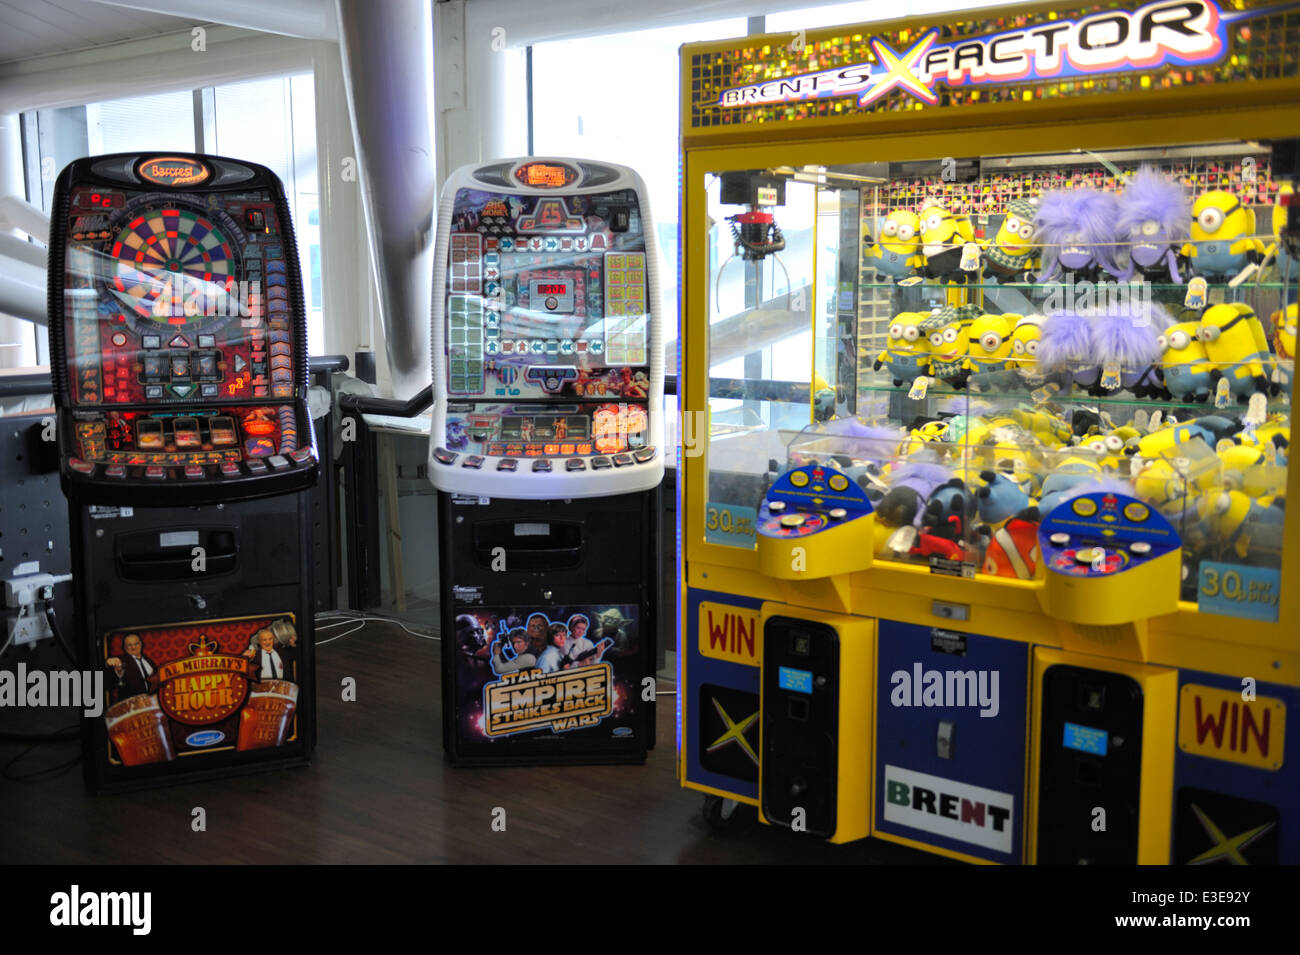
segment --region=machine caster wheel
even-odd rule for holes
[[[705,795],[702,808],[702,813],[705,819],[712,828],[719,831],[729,828],[739,815],[740,802],[711,794]]]

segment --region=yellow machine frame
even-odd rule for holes
[[[812,70],[793,53],[780,53],[792,40],[788,33],[688,45],[682,48],[683,243],[682,358],[679,398],[684,435],[708,436],[710,273],[708,242],[690,240],[709,231],[705,174],[789,166],[933,160],[939,157],[1065,152],[1082,145],[1091,150],[1150,147],[1189,142],[1282,139],[1300,137],[1300,77],[1109,92],[1009,103],[970,103],[954,108],[857,112],[855,99],[830,116],[691,128],[691,57],[698,54],[751,51],[754,59],[788,58],[785,76]],[[929,626],[952,625],[935,611],[937,601],[970,607],[964,630],[1105,657],[1117,673],[1138,665],[1249,675],[1294,688],[1300,683],[1300,505],[1286,511],[1278,622],[1237,621],[1198,612],[1196,603],[1180,601],[1175,612],[1133,622],[1117,650],[1112,633],[1096,640],[1095,628],[1066,623],[1044,612],[1043,580],[1020,581],[978,575],[972,579],[932,575],[926,567],[878,561],[869,569],[826,580],[778,582],[760,573],[758,551],[710,543],[704,538],[709,462],[702,446],[687,446],[680,458],[680,628],[683,642],[692,631],[687,596],[695,588],[765,601],[778,592],[788,602],[816,611],[861,615]],[[903,30],[916,37],[931,27],[1025,14],[1054,14],[1060,5],[1033,4],[948,14],[934,20],[897,20],[806,32],[807,48],[836,36],[863,45],[865,38]],[[1143,586],[1122,576],[1110,582],[1137,615],[1143,605]],[[683,785],[746,802],[755,800],[686,780],[686,748],[694,743],[682,736],[678,776]],[[1300,502],[1300,465],[1288,468],[1287,497]],[[690,654],[684,644],[678,648],[684,694]],[[1172,775],[1172,758],[1149,767],[1159,777]],[[1170,778],[1152,778],[1152,792],[1170,792]],[[1143,861],[1159,861],[1160,847],[1143,845]],[[1032,833],[1026,833],[1026,859],[1033,859]],[[937,848],[941,854],[976,861],[972,856]],[[1101,8],[1080,2],[1078,12]]]

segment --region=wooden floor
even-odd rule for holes
[[[114,796],[86,795],[80,765],[45,781],[0,781],[0,863],[741,863],[891,864],[943,862],[939,858],[875,840],[841,848],[756,823],[750,814],[725,831],[716,832],[701,818],[702,795],[679,788],[674,776],[675,718],[672,696],[660,696],[657,746],[644,766],[452,769],[441,758],[438,644],[409,635],[393,624],[369,623],[363,631],[318,648],[319,734],[313,765],[305,768]],[[13,775],[71,761],[80,743],[45,744],[8,768]],[[358,702],[342,703],[337,689],[344,675],[357,678]],[[191,832],[191,810],[199,805],[206,810],[207,832]],[[0,742],[0,767],[27,747]],[[492,831],[492,808],[506,809],[506,832]],[[0,713],[0,729],[17,730],[14,709]]]

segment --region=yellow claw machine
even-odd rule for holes
[[[705,794],[705,815],[724,826],[738,803],[754,804],[763,822],[838,843],[873,836],[977,863],[1300,863],[1300,761],[1286,751],[1300,718],[1300,514],[1285,505],[1300,478],[1288,468],[1300,221],[1294,186],[1300,171],[1300,3],[1123,0],[1070,7],[1032,5],[689,45],[682,49],[683,257],[679,781]]]

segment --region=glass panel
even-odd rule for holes
[[[1041,562],[1079,575],[1146,558],[1151,550],[1127,533],[1040,550],[1038,530],[1051,512],[1092,492],[1124,509],[1124,496],[1143,502],[1131,513],[1163,516],[1177,533],[1185,561],[1180,597],[1224,614],[1276,616],[1296,319],[1297,267],[1276,236],[1270,151],[1254,142],[1062,155],[1001,156],[795,169],[784,167],[711,177],[709,185],[712,248],[709,521],[719,543],[747,544],[733,529],[752,513],[776,472],[813,461],[842,469],[877,502],[876,559],[924,563],[953,560],[955,571],[1027,579],[1042,575]],[[1216,601],[1228,579],[1237,595]]]

